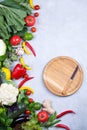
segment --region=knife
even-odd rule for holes
[[[72,74],[70,78],[66,84],[62,92],[63,95],[66,95],[67,93],[67,89],[70,87],[73,80],[76,75],[79,68],[79,66],[77,65]]]
[[[78,68],[78,64],[75,69],[70,78],[71,79],[73,80],[77,72],[79,67]]]

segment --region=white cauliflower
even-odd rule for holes
[[[2,83],[0,87],[0,103],[3,105],[11,105],[16,102],[17,96],[19,92],[17,87],[16,89],[12,84]]]

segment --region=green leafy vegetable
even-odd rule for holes
[[[0,72],[0,84],[6,82],[6,76],[4,72],[3,73],[1,69]]]
[[[17,86],[15,82],[12,80],[6,80],[7,85],[8,84],[12,84],[15,88]]]
[[[48,119],[49,122],[51,122],[56,119],[57,113],[55,111],[55,113],[51,115]]]
[[[15,34],[19,32],[23,32],[21,31],[24,30],[25,26],[24,18],[28,15],[26,14],[31,14],[31,9],[29,5],[27,0],[5,0],[1,2],[0,3],[0,34],[3,39],[9,39],[12,34]]]
[[[7,111],[7,109],[2,107],[0,107],[0,130],[12,130],[10,126],[13,121],[13,119],[12,118],[8,118]]]
[[[18,104],[17,108],[15,108],[17,109],[12,112],[8,113],[8,118],[16,119],[14,118],[16,118],[23,113],[24,113],[25,109],[26,109],[26,105],[24,104]]]
[[[29,130],[27,129],[32,130],[42,130],[42,128],[41,128],[39,123],[36,117],[32,117],[30,120],[25,123],[22,124],[22,129],[25,130]]]
[[[12,61],[8,58],[6,58],[3,62],[3,66],[7,68],[10,68],[12,64]]]

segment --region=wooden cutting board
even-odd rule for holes
[[[43,73],[43,78],[45,85],[48,89],[50,91],[54,94],[56,95],[63,96],[67,96],[72,94],[76,92],[80,87],[82,83],[83,79],[83,72],[81,67],[79,63],[75,60],[69,57],[63,56],[59,57],[53,59],[49,62],[48,63],[45,67]],[[72,80],[71,78],[76,68],[77,67],[79,68],[77,69],[73,78]]]

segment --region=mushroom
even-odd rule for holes
[[[51,101],[49,99],[45,99],[47,100],[44,100],[42,104],[43,106],[43,108],[42,109],[46,111],[50,114],[54,114],[55,112],[56,111],[52,108],[51,104]]]

